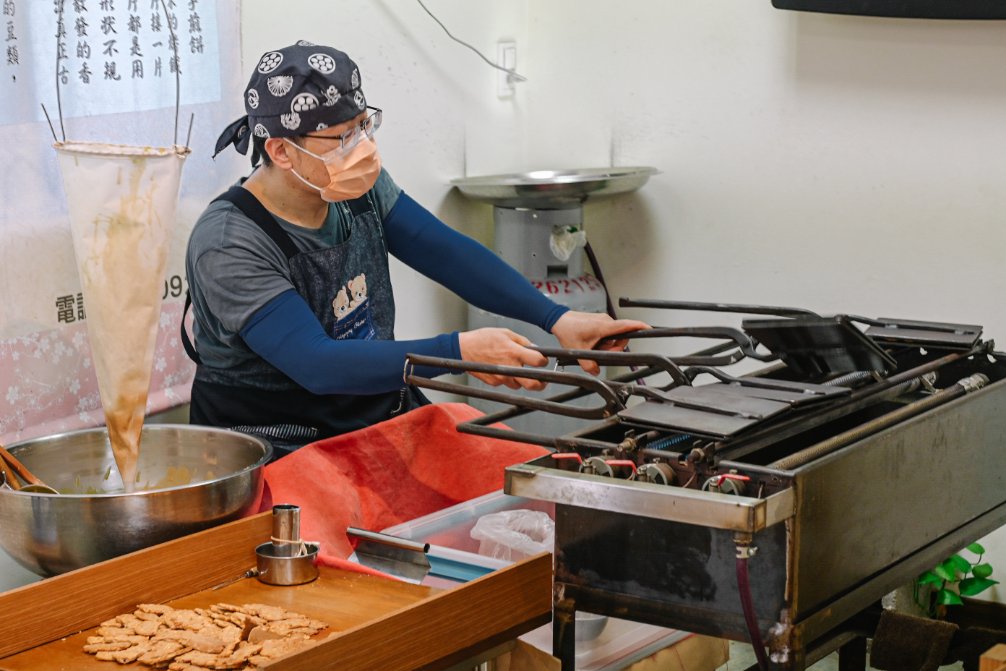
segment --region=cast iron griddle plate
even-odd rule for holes
[[[812,378],[858,371],[890,371],[896,369],[896,362],[872,340],[854,326],[843,315],[834,317],[756,320],[746,320],[742,322],[742,329],[775,354],[799,377]]]

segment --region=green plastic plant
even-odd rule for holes
[[[932,569],[925,572],[917,577],[914,587],[915,601],[932,617],[944,616],[947,606],[963,605],[962,596],[974,596],[999,583],[990,578],[993,571],[991,564],[981,562],[986,551],[983,546],[976,542],[969,545],[965,549],[978,556],[976,560],[970,561],[959,554],[954,554]],[[931,585],[929,597],[926,603],[920,602],[920,594],[924,591],[923,586]]]

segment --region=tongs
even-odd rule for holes
[[[32,473],[16,458],[0,444],[0,488],[31,493],[37,493],[60,494],[57,490],[47,485]],[[24,481],[24,485],[20,484],[19,478]]]

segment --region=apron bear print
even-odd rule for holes
[[[366,275],[362,273],[352,279],[344,286],[340,287],[332,301],[332,307],[336,322],[333,328],[332,336],[335,340],[353,339],[371,340],[376,338],[376,332],[373,323],[370,304],[367,295]]]

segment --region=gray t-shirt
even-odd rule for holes
[[[241,362],[258,357],[245,344],[239,333],[251,317],[270,300],[294,287],[286,256],[261,228],[230,202],[217,201],[210,204],[197,221],[188,242],[186,268],[194,318],[193,331],[200,357],[205,365],[218,368],[231,368]],[[313,251],[334,246],[349,238],[352,216],[347,203],[331,203],[325,224],[319,229],[308,229],[275,217],[299,251]],[[382,222],[393,208],[401,190],[383,168],[370,194]]]

